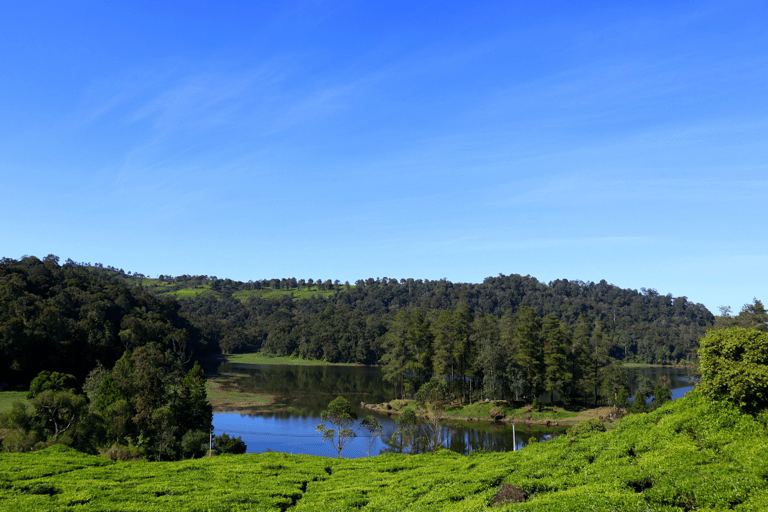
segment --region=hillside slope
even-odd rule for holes
[[[352,460],[272,453],[210,458],[170,463],[112,462],[57,446],[36,453],[0,455],[0,509],[20,512],[30,510],[287,510],[468,511],[489,509],[501,485],[508,482],[528,493],[525,503],[502,505],[502,510],[572,511],[719,510],[757,511],[768,509],[768,438],[764,419],[749,416],[724,403],[711,403],[695,392],[684,398],[670,403],[652,413],[627,417],[613,431],[574,438],[565,437],[528,447],[517,453],[487,453],[464,456],[445,451],[420,456],[388,455]]]
[[[30,255],[18,261],[6,258],[0,259],[0,381],[26,386],[42,370],[74,374],[81,382],[98,361],[110,368],[125,350],[134,350],[151,342],[157,342],[185,357],[193,352],[197,358],[205,349],[191,324],[179,312],[178,303],[126,284],[110,275],[96,272],[70,261],[60,265],[58,256],[49,255],[42,260]]]

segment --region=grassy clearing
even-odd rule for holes
[[[0,454],[0,509],[20,512],[42,510],[149,510],[164,510],[357,511],[474,511],[497,510],[532,511],[681,511],[694,510],[754,512],[768,510],[768,449],[766,425],[726,404],[714,404],[691,392],[685,398],[671,402],[651,413],[629,416],[615,430],[533,444],[518,452],[474,454],[468,457],[447,451],[413,456],[391,454],[352,460],[274,453],[217,457],[171,463],[113,462],[58,446],[26,454]],[[526,502],[491,508],[500,485],[509,483],[527,493]]]
[[[341,291],[345,291],[346,287],[342,286],[340,290],[321,290],[316,286],[309,288],[274,289],[267,287],[255,290],[241,290],[231,293],[234,298],[245,303],[250,297],[254,297],[268,300],[280,298],[284,296],[291,296],[294,300],[311,298],[313,296],[321,296],[326,297],[335,295]],[[169,295],[182,298],[210,294],[221,297],[221,292],[211,289],[210,284],[198,284],[194,285],[184,282],[177,283],[164,281],[154,278],[144,278],[129,281],[137,285],[139,284],[161,295]]]
[[[257,290],[243,290],[232,293],[233,297],[243,302],[247,301],[249,297],[255,297],[265,299],[274,299],[286,296],[291,296],[295,299],[308,299],[314,296],[321,296],[325,297],[332,296],[340,292],[337,290],[319,290],[316,286],[310,289],[304,288],[291,288],[287,290],[277,289],[267,287]]]
[[[243,411],[243,412],[263,410],[271,407],[276,404],[276,397],[269,394],[265,394],[247,393],[242,391],[235,385],[233,380],[224,376],[213,379],[209,379],[206,385],[206,389],[208,400],[215,412]]]
[[[23,403],[28,404],[27,395],[29,391],[5,391],[0,393],[0,413],[2,413],[10,411],[13,403],[19,401]]]
[[[330,365],[343,366],[355,366],[351,363],[330,363],[320,360],[311,360],[296,358],[285,356],[277,356],[261,353],[249,353],[247,354],[238,354],[226,355],[226,361],[230,363],[253,364],[278,365],[322,366]]]
[[[181,298],[203,295],[215,294],[215,292],[208,287],[198,287],[194,288],[184,288],[168,292],[163,295],[172,295],[176,297]]]
[[[688,364],[684,363],[672,365],[659,364],[639,363],[631,363],[623,362],[622,365],[625,368],[697,368],[697,364],[691,363]]]

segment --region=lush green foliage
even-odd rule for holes
[[[228,434],[224,433],[219,436],[216,436],[213,441],[213,449],[215,454],[233,454],[237,455],[246,453],[247,447],[240,437],[230,437]]]
[[[414,409],[411,406],[403,410],[396,420],[396,428],[391,437],[390,444],[397,446],[397,452],[404,453],[409,452],[413,454],[419,441],[417,437],[419,422]]]
[[[472,321],[465,307],[460,305],[455,311],[440,313],[433,321],[420,310],[400,310],[383,341],[384,354],[381,359],[385,378],[395,385],[399,396],[418,395],[427,377],[432,377],[430,384],[447,382],[448,388],[443,393],[458,396],[463,404],[468,397],[473,400],[522,399],[540,405],[539,396],[547,390],[551,402],[554,395],[567,404],[578,401],[597,405],[599,401],[618,402],[618,394],[628,387],[625,375],[618,363],[609,356],[603,326],[582,315],[575,333],[570,332],[551,314],[542,320],[531,307],[523,306],[517,314],[508,311],[499,322],[489,315]]]
[[[70,374],[64,374],[57,372],[52,373],[44,370],[35,377],[30,384],[30,389],[27,398],[31,399],[46,391],[68,391],[77,392],[80,386],[75,377]]]
[[[596,433],[604,432],[607,430],[604,424],[596,418],[593,418],[568,429],[567,433],[569,437],[574,438],[589,436]]]
[[[652,289],[622,290],[603,281],[599,283],[559,280],[544,285],[530,276],[498,275],[479,284],[413,279],[361,279],[352,285],[320,280],[273,279],[246,283],[206,276],[161,276],[160,280],[133,279],[160,294],[174,293],[181,301],[185,315],[226,353],[254,352],[262,348],[271,353],[337,362],[376,363],[381,356],[384,337],[399,310],[419,309],[431,315],[438,326],[450,325],[457,335],[442,334],[435,355],[439,375],[454,373],[467,361],[459,357],[469,342],[480,347],[484,334],[478,334],[473,341],[467,324],[474,324],[473,333],[484,332],[477,320],[492,315],[498,320],[508,311],[515,315],[523,306],[530,307],[540,318],[552,314],[567,330],[574,330],[583,314],[601,326],[609,355],[619,359],[663,363],[694,359],[697,338],[714,322],[714,316],[701,305],[691,303],[684,297],[661,295]],[[545,384],[555,389],[567,373],[556,345],[548,360],[551,372]],[[460,314],[437,320],[441,313],[465,308]],[[180,293],[185,290],[196,293],[185,297]]]
[[[448,451],[411,456],[393,454],[352,460],[270,453],[257,455],[225,456],[176,462],[113,462],[58,447],[25,454],[0,454],[0,508],[22,512],[36,510],[211,510],[290,510],[463,511],[497,510],[490,506],[501,484],[510,483],[528,493],[525,503],[503,505],[500,510],[549,511],[653,511],[717,510],[763,511],[768,505],[768,446],[764,424],[724,402],[714,403],[694,392],[653,412],[626,417],[615,430],[561,438],[527,447],[519,452],[477,454],[465,457]]]
[[[187,320],[179,315],[179,304],[173,300],[161,299],[141,288],[129,286],[119,279],[71,261],[59,265],[59,258],[50,254],[42,261],[34,257],[25,257],[18,261],[7,258],[0,259],[0,376],[10,384],[27,385],[41,370],[71,374],[80,382],[98,361],[110,368],[125,350],[132,350],[151,342],[159,342],[186,360],[192,352],[202,354],[201,338]]]
[[[210,432],[212,419],[212,410],[207,400],[206,381],[203,371],[197,363],[185,374],[181,362],[169,351],[164,351],[159,344],[151,343],[132,352],[125,352],[110,372],[100,367],[90,373],[86,386],[91,403],[91,408],[105,420],[106,436],[109,443],[138,445],[146,455],[158,459],[183,457],[184,448],[180,442],[186,434],[188,439]]]
[[[571,398],[575,388],[586,400],[588,389],[594,402],[600,383],[594,373],[571,367],[573,343],[593,361],[607,357],[654,362],[672,362],[693,357],[697,339],[715,319],[703,306],[649,290],[622,290],[609,284],[559,280],[546,285],[533,278],[514,275],[489,278],[479,284],[409,279],[366,279],[350,285],[328,280],[274,279],[244,283],[208,276],[160,276],[159,280],[98,264],[60,263],[52,254],[42,260],[32,257],[0,260],[0,373],[9,383],[25,385],[42,370],[72,374],[80,381],[99,361],[109,368],[125,352],[156,341],[185,359],[217,351],[228,353],[265,351],[272,354],[332,362],[377,364],[383,356],[389,357],[406,326],[405,368],[417,374],[444,376],[452,381],[459,375],[477,379],[461,389],[462,397],[482,386],[485,394],[495,398],[511,374],[524,374],[518,381],[525,395],[544,389]],[[527,338],[525,329],[513,334],[509,319],[535,316],[543,319],[538,336],[546,340],[541,347]],[[514,343],[517,352],[507,360],[496,357]],[[533,373],[527,375],[529,357],[534,357]],[[402,382],[401,394],[418,389],[406,390],[408,382]],[[590,361],[577,360],[582,369]],[[521,330],[525,322],[515,321]]]
[[[169,351],[164,351],[159,344],[151,343],[122,355],[111,371],[99,366],[90,373],[85,386],[86,395],[71,386],[79,387],[72,376],[42,371],[32,382],[28,396],[31,409],[23,402],[16,402],[10,410],[0,416],[0,426],[12,431],[1,443],[7,451],[25,451],[59,443],[93,454],[102,449],[110,457],[123,460],[141,457],[151,457],[157,460],[202,456],[205,451],[203,446],[211,429],[212,411],[207,399],[206,382],[202,369],[197,363],[185,375],[181,362]],[[220,452],[233,451],[225,447]]]
[[[317,426],[317,430],[323,434],[323,440],[329,440],[337,450],[337,456],[341,457],[341,452],[344,447],[352,438],[356,437],[356,433],[351,427],[356,423],[357,417],[353,411],[348,400],[339,396],[329,404],[327,409],[322,411],[321,416],[322,423]],[[325,423],[332,424],[335,428],[328,428]]]
[[[426,410],[425,419],[425,423],[427,427],[427,434],[425,438],[426,445],[430,451],[435,451],[443,446],[443,431],[442,424],[445,418],[445,409],[450,403],[453,397],[450,393],[445,380],[435,377],[421,387],[414,397],[418,407]]]
[[[742,308],[738,315],[734,316],[731,313],[731,308],[727,306],[720,307],[721,316],[716,317],[715,328],[719,328],[740,327],[750,329],[756,329],[763,332],[768,332],[768,313],[761,301],[755,298],[752,303],[745,304]]]
[[[768,333],[753,328],[732,327],[732,328],[711,330],[701,341],[700,353],[702,380],[701,391],[712,399],[727,400],[748,411],[756,411],[768,407]]]

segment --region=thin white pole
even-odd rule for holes
[[[516,441],[515,427],[514,423],[512,424],[513,428],[513,451],[516,451],[517,448]]]

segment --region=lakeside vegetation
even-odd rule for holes
[[[281,403],[278,394],[262,393],[255,393],[240,387],[238,378],[247,377],[247,375],[231,372],[218,372],[209,376],[206,387],[208,395],[208,400],[212,407],[214,412],[229,412],[236,411],[252,413],[284,411],[288,409],[286,404]],[[219,356],[215,358],[229,363],[240,364],[250,364],[292,366],[355,366],[348,363],[330,363],[320,360],[309,360],[292,357],[277,356],[261,353],[253,353],[249,354],[232,354]]]
[[[449,405],[436,411],[431,404],[419,405],[416,400],[394,400],[383,404],[366,404],[366,408],[380,413],[387,414],[399,415],[409,409],[414,410],[416,416],[428,419],[434,418],[436,413],[440,415],[441,421],[449,422],[453,420],[466,421],[498,421],[533,424],[556,422],[566,425],[570,425],[602,416],[607,417],[612,407],[586,408],[578,411],[568,410],[559,406],[542,407],[539,411],[523,404],[510,404],[505,401],[497,401],[479,402],[463,405]]]
[[[363,309],[332,309],[324,299],[248,299],[248,307],[274,309],[267,319],[266,346],[285,347],[297,341],[297,350],[281,355],[311,355],[314,347],[358,354],[360,340],[370,340],[367,350],[380,350],[384,374],[398,389],[398,437],[413,449],[417,410],[436,432],[440,423],[486,417],[518,421],[576,423],[564,437],[528,446],[519,453],[475,453],[468,457],[441,451],[423,456],[385,455],[351,461],[279,454],[200,458],[206,452],[213,403],[274,410],[287,406],[268,394],[246,396],[235,384],[238,369],[232,366],[209,382],[191,355],[219,358],[223,340],[218,339],[221,317],[200,313],[235,301],[203,296],[195,314],[174,299],[159,297],[140,286],[134,288],[105,273],[50,256],[43,261],[32,258],[0,261],[0,370],[15,390],[0,393],[14,404],[0,408],[0,509],[152,510],[173,508],[212,510],[484,510],[500,496],[526,498],[523,503],[502,505],[513,510],[764,510],[768,503],[768,313],[757,299],[734,317],[726,310],[700,341],[701,384],[684,398],[671,403],[664,382],[641,382],[628,417],[606,426],[605,417],[580,417],[560,404],[540,404],[542,392],[556,393],[569,408],[590,403],[627,404],[619,366],[611,355],[613,332],[597,319],[580,314],[573,329],[553,313],[541,317],[532,305],[481,316],[461,299],[455,307],[403,307],[382,316],[363,316]],[[245,452],[242,440],[224,435],[214,438],[215,454]],[[355,287],[412,293],[419,283],[362,283]],[[288,302],[315,312],[303,317],[293,314]],[[282,365],[295,364],[292,357],[270,359]],[[437,433],[428,441],[430,450],[439,448]],[[225,295],[228,290],[214,280],[209,285]],[[365,318],[355,336],[348,329]],[[241,361],[270,360],[262,354]],[[334,432],[327,425],[322,434],[330,439]],[[330,405],[323,421],[334,419]],[[654,409],[649,412],[645,401],[652,397]],[[321,357],[327,362],[344,358]]]
[[[262,412],[268,409],[273,412],[278,398],[274,395],[262,393],[253,393],[244,391],[232,383],[228,375],[209,378],[206,384],[206,390],[208,402],[211,406],[213,412]]]
[[[155,279],[100,264],[81,264],[90,270],[161,296],[179,300],[184,314],[226,353],[253,352],[262,349],[282,355],[297,355],[303,358],[371,364],[381,358],[380,342],[398,310],[404,309],[438,313],[455,309],[463,302],[476,319],[489,315],[501,318],[510,310],[514,313],[524,306],[530,307],[541,319],[550,313],[573,332],[583,316],[601,331],[610,356],[627,361],[654,363],[675,363],[695,360],[695,342],[716,318],[703,305],[690,302],[687,298],[661,294],[652,288],[621,289],[604,281],[598,283],[559,279],[545,284],[530,276],[500,274],[478,283],[453,283],[445,279],[437,280],[378,278],[359,279],[353,283],[319,279],[273,278],[244,282],[204,275],[159,276]],[[325,334],[329,327],[340,333],[339,339],[329,339]]]
[[[503,276],[487,279],[482,286],[436,281],[381,279],[356,282],[354,286],[326,280],[276,280],[242,283],[201,276],[148,280],[146,276],[68,261],[63,264],[52,254],[42,260],[32,257],[0,260],[0,372],[11,385],[26,385],[42,370],[72,375],[81,383],[98,362],[110,369],[121,356],[154,342],[188,367],[194,360],[226,353],[258,352],[327,363],[382,364],[387,378],[397,384],[398,397],[410,395],[434,375],[446,379],[460,400],[533,398],[544,392],[555,392],[568,402],[597,404],[617,397],[618,387],[626,386],[614,378],[618,335],[631,353],[629,327],[653,334],[659,347],[694,347],[690,337],[708,323],[704,310],[683,300],[675,301],[651,291],[624,291],[606,284],[559,282],[546,287],[531,277]],[[149,283],[159,290],[211,290],[217,294],[179,300],[149,291]],[[235,292],[270,293],[278,290],[286,293],[278,299],[249,298],[245,304],[231,297]],[[294,289],[327,294],[294,300]],[[687,322],[686,332],[667,329],[680,321]],[[655,316],[666,331],[646,325]],[[618,315],[624,308],[645,320]],[[614,309],[608,324],[607,299]]]
[[[331,363],[327,361],[316,359],[304,359],[296,357],[284,356],[276,356],[271,354],[259,353],[244,353],[240,354],[228,354],[223,356],[225,361],[231,363],[254,364],[286,365],[309,366],[325,366],[329,365],[338,366],[356,366],[352,363]]]
[[[217,457],[166,463],[114,462],[58,446],[28,454],[0,454],[0,507],[19,511],[75,508],[79,510],[285,510],[472,511],[489,510],[503,484],[511,484],[525,493],[525,502],[503,504],[500,510],[597,511],[661,510],[665,511],[712,510],[762,511],[768,507],[768,451],[766,417],[746,414],[728,402],[713,402],[696,391],[653,412],[629,416],[612,431],[576,433],[529,446],[518,452],[484,453],[465,456],[446,451],[412,456],[392,454],[351,460],[275,453]]]

